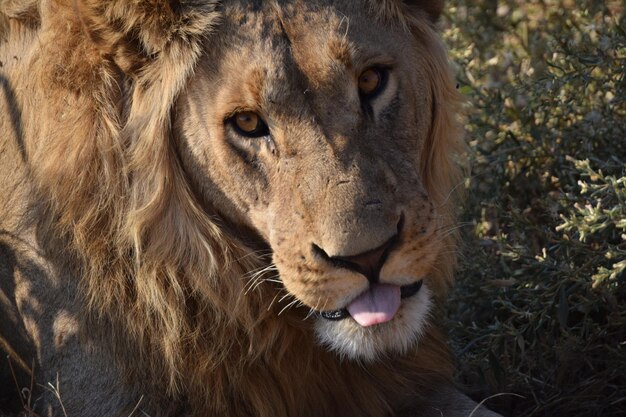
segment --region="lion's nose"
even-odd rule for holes
[[[371,282],[377,282],[379,277],[379,273],[388,255],[397,239],[397,234],[382,245],[378,247],[360,254],[349,256],[335,256],[330,259],[342,264],[346,267],[362,274]]]
[[[398,239],[398,235],[395,235],[380,246],[357,255],[345,256],[335,256],[329,257],[324,250],[314,244],[316,251],[329,261],[339,267],[350,269],[363,275],[372,283],[377,282],[379,278],[379,273],[389,253]]]

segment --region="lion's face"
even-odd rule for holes
[[[421,57],[428,53],[404,28],[381,24],[363,5],[328,6],[306,1],[280,6],[242,1],[225,9],[218,39],[213,38],[176,108],[177,141],[184,168],[211,211],[217,213],[229,225],[266,241],[284,287],[293,297],[317,312],[315,330],[321,342],[348,357],[370,359],[385,351],[402,351],[414,344],[427,321],[434,286],[432,282],[436,259],[442,250],[442,226],[437,204],[432,201],[421,177],[421,157],[431,131],[434,106],[430,74]]]

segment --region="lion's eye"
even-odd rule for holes
[[[269,134],[269,130],[267,125],[257,113],[250,111],[245,111],[236,114],[229,119],[231,124],[237,132],[243,136],[250,137],[261,137]]]
[[[360,95],[366,99],[372,99],[384,89],[387,76],[387,70],[380,68],[370,68],[361,73],[358,79],[358,86]]]

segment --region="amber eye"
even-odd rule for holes
[[[269,130],[266,124],[257,113],[250,111],[243,111],[232,116],[229,120],[232,125],[237,132],[238,133],[244,136],[251,137],[259,137],[269,135]]]
[[[373,98],[382,91],[385,85],[386,77],[386,70],[379,68],[370,68],[361,73],[358,79],[358,84],[359,92],[362,97],[369,99]]]

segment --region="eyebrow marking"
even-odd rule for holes
[[[332,37],[328,42],[327,46],[329,51],[330,56],[335,59],[342,63],[347,69],[352,69],[353,65],[351,49],[348,42],[345,38],[340,38]]]
[[[244,81],[245,85],[245,89],[244,91],[252,96],[252,101],[256,103],[260,103],[262,98],[262,93],[265,86],[266,77],[267,75],[265,70],[260,68],[254,68],[250,73],[249,77]]]

